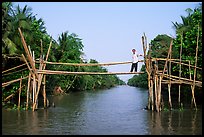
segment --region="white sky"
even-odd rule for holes
[[[172,22],[181,22],[180,15],[185,16],[188,14],[184,11],[188,8],[194,9],[200,3],[196,2],[14,2],[14,6],[19,4],[22,9],[26,5],[32,8],[33,14],[37,14],[36,17],[41,18],[45,21],[45,26],[49,35],[51,35],[56,41],[62,32],[76,33],[80,39],[81,38],[84,46],[85,60],[94,59],[101,63],[112,62],[120,62],[131,61],[131,51],[134,47],[139,53],[143,54],[141,39],[142,38],[144,31],[147,37],[148,43],[160,34],[166,34],[170,36],[175,36],[175,31]],[[106,67],[110,72],[130,72],[131,63],[126,65],[117,65]],[[118,75],[122,80],[126,81],[134,75]],[[139,63],[138,71],[140,69],[143,63]],[[144,59],[141,56],[140,59]]]

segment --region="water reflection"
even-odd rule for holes
[[[190,110],[184,110],[182,111],[176,110],[165,112],[159,112],[161,113],[153,112],[148,112],[148,121],[152,123],[149,123],[149,134],[156,135],[202,135],[202,110],[200,110],[196,111],[188,109]]]

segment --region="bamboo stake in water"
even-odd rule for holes
[[[18,110],[20,110],[20,99],[21,91],[22,81],[22,77],[21,75],[20,86],[19,95],[18,106]]]

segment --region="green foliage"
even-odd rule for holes
[[[190,11],[186,17],[182,16],[181,15],[183,22],[179,24],[176,22],[177,23],[173,23],[177,33],[176,39],[174,41],[173,45],[175,48],[176,52],[178,52],[179,53],[181,45],[182,42],[182,60],[190,60],[191,64],[191,65],[195,65],[196,48],[197,44],[197,37],[199,37],[198,46],[198,56],[197,65],[198,67],[202,67],[202,13],[201,6],[203,5],[198,5],[200,6],[196,8],[193,10],[189,9],[186,11]],[[185,77],[189,77],[189,73],[190,75],[188,68],[184,69],[182,69],[182,75]],[[179,66],[177,65],[175,66],[173,66],[173,72],[174,74],[178,73],[179,69],[178,70]],[[201,73],[203,72],[199,71],[197,73],[197,79],[201,81],[202,81]],[[194,71],[191,71],[191,72],[193,75]],[[195,69],[193,68],[191,68],[191,70]],[[198,32],[199,30],[199,34]]]

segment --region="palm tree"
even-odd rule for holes
[[[189,8],[188,7],[185,11],[189,14],[188,15],[187,17],[181,16],[182,22],[183,23],[174,22],[176,23],[172,22],[173,23],[173,27],[176,31],[177,35],[178,34],[184,33],[191,29],[193,23],[192,22],[191,17],[193,10]]]
[[[13,11],[12,6],[13,6],[11,2],[3,2],[2,5],[2,54],[15,54],[16,50],[17,50],[16,46],[13,41],[9,37],[13,31],[12,30],[12,18],[11,14]]]

